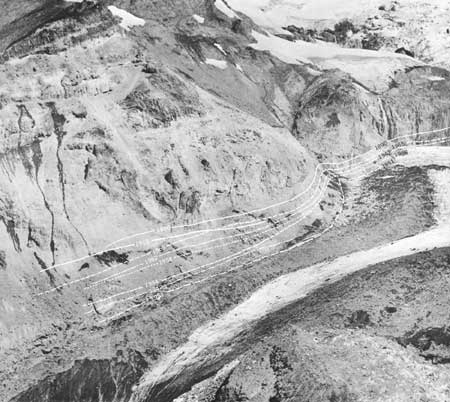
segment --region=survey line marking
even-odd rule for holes
[[[71,264],[76,262],[80,262],[93,256],[97,256],[109,251],[117,250],[119,248],[109,248],[112,246],[120,242],[147,234],[154,234],[166,231],[172,231],[178,229],[185,229],[191,227],[198,226],[203,224],[210,223],[231,219],[235,219],[243,216],[247,216],[286,204],[293,201],[303,193],[301,193],[288,200],[277,203],[261,208],[237,214],[230,215],[223,217],[214,218],[188,224],[172,226],[167,226],[159,230],[153,230],[127,236],[121,238],[107,245],[104,250],[96,252],[96,253],[54,265],[40,272],[44,272],[53,269]],[[325,166],[339,166],[346,163],[350,163],[354,160],[361,158],[374,151],[378,151],[377,147],[383,146],[403,140],[403,139],[416,137],[422,135],[435,134],[450,130],[450,127],[446,127],[439,129],[431,130],[411,133],[406,135],[399,136],[389,140],[384,141],[376,147],[354,157],[338,162],[324,162],[320,163],[316,166],[315,175],[319,169]]]

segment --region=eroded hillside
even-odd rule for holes
[[[207,0],[139,1],[93,1],[1,2],[0,63],[0,242],[0,380],[1,401],[85,401],[172,400],[231,361],[259,337],[241,342],[223,360],[219,352],[211,365],[193,364],[185,376],[155,399],[145,386],[132,395],[139,380],[195,330],[245,300],[253,291],[279,276],[327,260],[421,233],[437,225],[435,187],[428,170],[448,169],[445,163],[415,163],[403,169],[396,164],[407,146],[447,145],[450,76],[444,65],[430,66],[425,59],[392,52],[388,46],[378,52],[319,41],[294,41],[288,31],[279,32],[248,11],[228,2]],[[220,384],[217,400],[234,400],[240,376],[241,365],[227,385]],[[382,333],[364,333],[361,340],[340,332],[352,342],[366,342]],[[286,370],[280,348],[274,370]],[[267,350],[264,341],[254,354]],[[341,388],[342,378],[329,387]],[[333,351],[317,347],[324,356]],[[254,400],[243,391],[242,400]],[[281,393],[285,383],[273,387]]]

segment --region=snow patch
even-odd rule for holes
[[[130,13],[122,9],[118,8],[114,6],[108,6],[109,11],[115,16],[121,18],[122,20],[120,24],[119,25],[126,30],[128,30],[133,27],[136,26],[142,26],[145,24],[145,20],[141,18],[137,17]]]
[[[211,65],[220,69],[226,69],[227,67],[227,62],[223,60],[219,60],[215,59],[207,58],[205,61],[206,64]]]
[[[437,81],[441,81],[445,80],[445,78],[437,76],[426,76],[428,77],[424,77],[426,78],[430,81],[436,82]]]
[[[217,43],[215,43],[214,46],[225,55],[227,54],[221,45]]]
[[[215,3],[215,7],[230,18],[232,19],[235,18],[239,18],[235,12],[229,7],[227,6],[223,0],[216,0]]]
[[[432,170],[428,173],[435,187],[435,196],[434,194],[436,209],[436,217],[438,224],[443,225],[450,225],[450,172],[449,168],[444,170]]]
[[[194,14],[193,17],[199,24],[203,24],[205,22],[205,18],[196,14]]]

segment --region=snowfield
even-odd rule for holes
[[[258,43],[250,45],[257,50],[268,51],[276,57],[289,64],[314,64],[324,69],[339,69],[350,74],[358,81],[376,91],[382,91],[388,88],[392,77],[397,70],[407,67],[422,65],[423,63],[404,55],[391,52],[376,51],[361,49],[343,48],[331,43],[320,42],[312,43],[299,40],[292,42],[271,34],[266,35],[253,31],[253,36]]]
[[[251,45],[256,49],[269,51],[274,55],[287,63],[298,64],[299,61],[303,63],[314,61],[318,62],[325,60],[337,58],[362,59],[370,58],[381,59],[385,58],[387,59],[412,60],[408,56],[391,52],[375,51],[356,48],[343,48],[332,43],[324,42],[318,42],[312,43],[299,40],[292,42],[271,34],[265,35],[253,30],[252,34],[258,43]]]
[[[379,6],[388,2],[381,0],[297,0],[228,0],[227,3],[234,10],[240,12],[248,16],[257,24],[273,32],[281,32],[283,27],[290,25],[303,26],[320,25],[328,21],[325,25],[332,26],[336,22],[346,18],[361,15],[362,17],[370,14],[376,12]]]
[[[336,23],[345,19],[349,19],[357,25],[362,24],[368,24],[377,29],[381,36],[388,38],[394,38],[397,46],[412,49],[420,57],[435,64],[450,67],[450,35],[447,31],[450,27],[450,2],[446,0],[396,0],[394,10],[390,9],[395,2],[387,0],[248,0],[228,0],[227,4],[235,11],[246,15],[259,25],[271,33],[289,33],[282,28],[292,24],[298,27],[320,29],[333,28]],[[216,7],[227,13],[230,17],[234,14],[221,0],[216,2]],[[385,7],[380,11],[380,5]]]

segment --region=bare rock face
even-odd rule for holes
[[[417,132],[447,127],[450,122],[447,108],[441,106],[447,103],[448,83],[448,72],[440,68],[431,68],[425,66],[398,72],[394,75],[389,90],[382,93],[376,93],[362,86],[348,75],[336,73],[325,74],[314,81],[305,91],[295,112],[294,135],[321,157],[328,157],[330,153],[346,155],[358,149],[362,150],[377,143],[381,137],[390,139],[413,132]],[[426,77],[435,77],[435,82]],[[412,93],[419,89],[419,93]]]
[[[93,303],[171,275],[181,275],[190,281],[189,269],[211,264],[219,246],[200,253],[172,240],[160,241],[155,249],[176,254],[176,264],[171,259],[158,267],[97,285],[118,266],[128,270],[132,261],[148,254],[151,247],[141,237],[127,245],[123,239],[158,228],[188,226],[205,219],[214,231],[214,220],[232,214],[247,214],[250,223],[268,223],[267,233],[288,226],[262,212],[268,204],[279,205],[305,190],[319,161],[336,161],[406,132],[439,128],[449,124],[449,73],[442,69],[423,66],[397,69],[388,90],[380,94],[360,83],[352,74],[307,63],[287,64],[269,52],[254,50],[253,29],[262,30],[244,14],[228,15],[210,0],[94,1],[0,1],[0,277],[0,401],[126,402],[132,398],[133,388],[145,372],[162,354],[179,344],[201,322],[219,314],[247,296],[253,289],[276,276],[278,269],[257,272],[240,288],[232,273],[222,272],[229,282],[208,293],[196,287],[185,304],[175,298],[146,301],[146,295],[126,301],[141,309],[104,324],[97,320],[110,311]],[[249,376],[241,364],[233,373],[226,371],[227,385],[221,384],[215,400],[281,401],[295,381],[313,382],[300,369],[302,347],[313,345],[299,334],[292,349],[257,347],[258,366]],[[336,182],[295,236],[295,241],[333,221],[341,204]],[[353,392],[326,366],[324,353],[316,346],[314,358],[322,359],[328,384],[309,400],[353,401]],[[249,238],[242,229],[231,244],[221,245],[231,254],[264,238],[260,232]],[[121,18],[112,14],[108,6],[112,4],[144,20],[144,24],[127,29],[121,26]],[[345,334],[346,346],[338,352],[369,346],[372,338]],[[412,344],[419,335],[410,333],[403,342]],[[93,306],[95,317],[88,316],[85,308]],[[134,312],[143,314],[142,323],[136,322]],[[323,339],[330,355],[337,351]],[[409,359],[396,345],[395,352]]]
[[[170,126],[172,122],[186,116],[201,116],[203,113],[198,94],[192,86],[188,86],[179,78],[172,74],[151,70],[144,70],[144,72],[150,71],[146,80],[139,85],[124,99],[122,104],[124,109],[128,111],[128,119],[137,123],[132,123],[135,130],[140,130],[148,128],[154,128]]]
[[[45,1],[25,1],[13,4],[6,1],[2,1],[1,42],[2,59],[19,54],[26,54],[30,51],[34,51],[41,47],[48,53],[53,48],[44,46],[50,43],[56,41],[66,34],[75,34],[68,39],[74,43],[90,36],[97,30],[102,30],[114,21],[109,13],[101,11],[101,7],[94,1],[69,2],[58,0]],[[88,33],[85,28],[78,32],[77,31],[83,24],[90,25],[90,32]],[[55,22],[52,29],[47,29],[46,24]],[[99,19],[99,13],[103,16]]]

